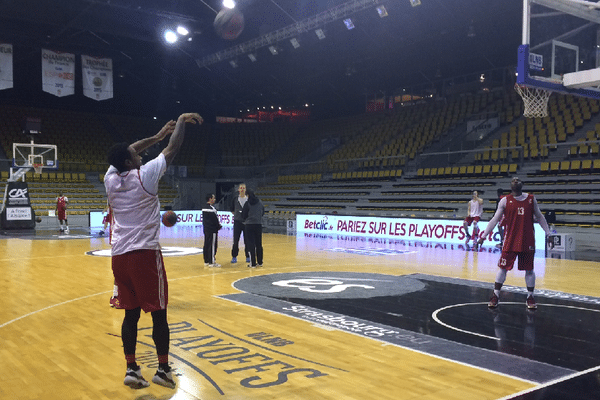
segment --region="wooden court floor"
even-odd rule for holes
[[[574,349],[572,361],[563,362],[548,349],[561,347],[559,336],[543,336],[566,317],[562,313],[551,314],[561,293],[571,294],[570,300],[587,302],[585,307],[570,303],[562,306],[585,314],[564,321],[575,325],[598,311],[600,266],[597,262],[536,258],[537,288],[547,292],[534,316],[526,313],[523,295],[516,289],[501,300],[500,315],[489,313],[486,305],[495,275],[498,252],[484,248],[477,252],[457,246],[438,246],[416,243],[390,243],[347,237],[264,235],[264,268],[249,269],[244,262],[230,265],[231,231],[221,231],[217,258],[223,267],[215,270],[203,266],[201,230],[176,228],[161,233],[169,284],[168,318],[171,328],[170,359],[177,375],[178,388],[171,390],[155,385],[135,391],[123,385],[125,366],[120,336],[123,311],[108,307],[113,284],[109,258],[100,251],[109,249],[108,239],[74,229],[68,236],[49,231],[21,237],[0,236],[0,399],[184,399],[502,399],[540,387],[552,380],[594,368],[594,357],[587,357],[585,349]],[[137,354],[145,378],[150,380],[156,367],[150,315],[141,315]],[[523,275],[515,271],[508,273],[507,287],[523,287]],[[541,348],[533,349],[528,331],[533,325]],[[587,343],[594,355],[600,347],[598,335]],[[512,316],[515,323],[495,324]]]

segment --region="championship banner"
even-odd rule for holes
[[[99,58],[83,55],[81,56],[82,62],[83,96],[99,101],[113,98],[113,81],[112,60],[109,58]]]
[[[0,44],[0,90],[8,89],[13,87],[13,49],[11,44]]]
[[[416,240],[429,242],[464,243],[466,238],[462,220],[441,220],[373,217],[328,215],[296,215],[296,229],[298,233],[307,233],[334,238],[339,235],[356,236],[391,239]],[[534,225],[536,250],[545,250],[545,233],[538,223]],[[496,227],[493,231],[486,239],[483,245],[495,245],[501,241]],[[477,226],[482,234],[487,226],[488,221],[480,221]]]
[[[74,94],[75,86],[75,54],[56,52],[50,50],[42,49],[42,79],[43,91],[54,95],[60,97],[66,96]]]

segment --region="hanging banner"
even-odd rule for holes
[[[56,52],[50,50],[42,49],[42,77],[43,91],[54,95],[60,97],[66,96],[74,94],[75,84],[75,54]]]
[[[113,98],[113,83],[112,60],[109,58],[100,58],[82,55],[82,68],[83,90],[84,96],[99,101]]]
[[[11,44],[0,44],[0,90],[8,89],[13,87],[13,49]]]

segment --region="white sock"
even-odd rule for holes
[[[116,285],[114,285],[113,292],[113,297],[117,297],[118,295],[118,286]]]

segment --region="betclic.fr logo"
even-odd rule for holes
[[[329,217],[325,216],[319,221],[312,220],[314,221],[312,221],[307,219],[305,222],[304,228],[306,229],[313,230],[319,230],[323,231],[332,230],[334,229],[333,225],[329,224],[328,222],[328,218]]]

